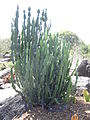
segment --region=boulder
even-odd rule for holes
[[[0,71],[0,78],[1,78],[7,74],[10,73],[11,68],[7,68],[5,69]]]
[[[3,103],[0,103],[0,120],[12,120],[15,116],[19,117],[25,112],[26,112],[25,102],[23,101],[21,96],[19,95],[14,96],[16,97],[6,99]]]
[[[11,58],[11,54],[9,53],[5,53],[3,56],[3,58]]]
[[[77,70],[78,76],[90,77],[90,62],[87,60],[83,60],[79,66],[78,66]]]
[[[90,93],[90,84],[89,82],[86,86],[88,92]]]

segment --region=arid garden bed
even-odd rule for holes
[[[58,106],[56,106],[56,110],[55,108],[56,112],[52,110],[50,111],[46,110],[42,110],[42,108],[40,107],[35,107],[28,111],[23,114],[22,115],[22,116],[18,118],[14,118],[13,120],[71,120],[71,116],[75,114],[77,114],[79,119],[80,120],[90,120],[90,103],[85,103],[82,97],[77,97],[77,99],[76,104],[67,104],[66,108],[62,107]],[[59,110],[58,107],[60,108]],[[58,110],[58,113],[57,111]]]
[[[25,104],[20,95],[16,95],[15,97],[7,99],[2,103],[0,103],[0,120],[71,120],[72,115],[77,114],[79,119],[77,120],[90,120],[90,104],[89,102],[85,102],[83,98],[83,97],[80,96],[76,97],[76,103],[74,104],[70,103],[65,105],[54,105],[50,107],[43,109],[39,106],[33,107],[28,110],[26,110]]]
[[[47,109],[42,109],[42,107],[38,106],[28,110],[25,109],[25,104],[20,95],[16,95],[15,97],[9,98],[4,101],[1,103],[0,104],[0,120],[4,120],[2,119],[9,120],[13,120],[11,119],[16,120],[65,120],[63,119],[68,120],[70,120],[72,115],[77,114],[79,118],[79,120],[89,120],[90,118],[90,104],[89,102],[85,102],[83,98],[83,96],[81,96],[83,92],[81,90],[77,92],[76,102],[75,104],[69,103],[71,104],[62,105],[58,105],[52,106]],[[83,83],[85,79],[86,81],[86,78],[84,77],[79,77],[79,81],[83,81]],[[1,89],[1,91],[6,90],[7,92],[6,94],[8,94],[8,91],[7,89],[11,89],[11,90],[13,89],[4,87],[4,89]],[[80,85],[81,85],[81,89],[82,88],[82,84],[79,84],[80,82],[77,84]],[[2,86],[7,86],[7,83],[5,85]],[[12,84],[10,83],[8,83],[8,84]],[[88,77],[87,80],[89,79]]]

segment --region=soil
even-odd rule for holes
[[[30,110],[24,113],[24,115],[23,113],[21,117],[17,118],[13,118],[13,120],[71,120],[71,118],[74,114],[78,115],[78,119],[81,120],[90,120],[90,103],[88,102],[86,103],[83,98],[84,97],[77,97],[76,99],[76,103],[74,104],[68,104],[66,108],[62,107],[61,106],[62,109],[63,110],[59,109],[59,110],[56,108],[61,107],[60,106],[56,106],[55,105],[56,109],[54,110],[58,110],[59,111],[54,112],[56,111],[50,110],[52,111],[45,109],[40,108],[42,107],[33,107],[32,110]]]

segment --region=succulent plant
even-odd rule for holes
[[[29,6],[28,10],[28,14],[27,23],[26,20],[26,14],[24,10],[24,18],[22,30],[21,34],[19,34],[18,25],[18,19],[19,9],[17,8],[15,21],[14,22],[14,26],[12,26],[12,34],[11,38],[12,44],[11,48],[13,61],[14,65],[16,79],[16,83],[14,83],[13,81],[13,77],[11,77],[12,85],[15,90],[23,96],[28,104],[36,105],[38,104],[43,106],[50,105],[54,103],[60,104],[58,103],[63,102],[68,102],[72,99],[70,97],[72,90],[72,86],[71,77],[73,74],[70,75],[70,68],[72,64],[72,63],[69,56],[70,51],[70,47],[69,42],[67,45],[65,41],[61,41],[59,40],[59,36],[58,34],[52,35],[50,32],[50,27],[47,23],[47,10],[43,10],[41,14],[40,15],[40,10],[37,11],[37,17],[32,19],[31,14],[31,10]],[[20,88],[20,91],[16,89],[16,85],[15,84]],[[13,74],[13,70],[12,69],[11,74]]]

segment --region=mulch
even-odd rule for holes
[[[21,117],[17,118],[13,118],[13,120],[71,120],[71,118],[74,114],[78,115],[78,120],[90,120],[90,102],[88,102],[86,103],[83,98],[84,97],[80,97],[80,96],[76,98],[76,102],[75,104],[71,104],[71,103],[67,105],[67,107],[63,109],[63,107],[61,111],[61,108],[60,111],[55,111],[57,112],[53,111],[50,111],[46,109],[42,109],[41,107],[33,107],[32,110],[30,110],[24,113],[24,115],[23,113]],[[59,106],[55,106],[57,109],[58,107]],[[76,118],[75,120],[77,120]],[[60,105],[59,107],[60,108]]]

